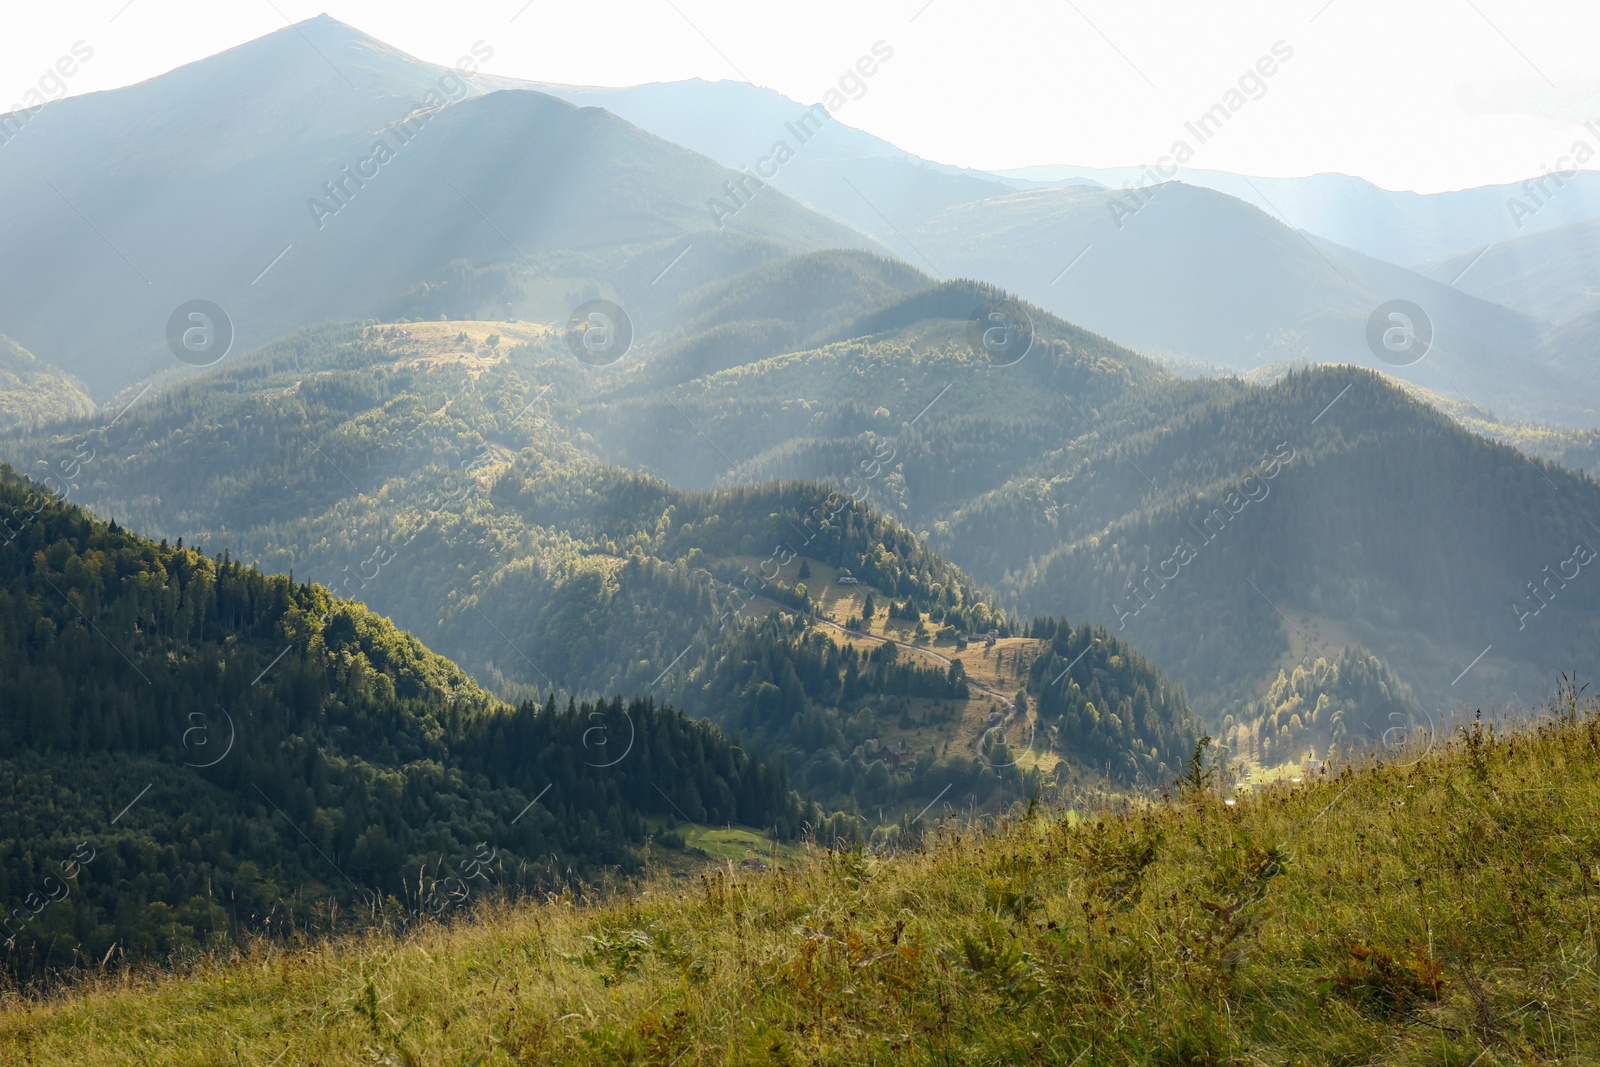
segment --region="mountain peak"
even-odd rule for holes
[[[382,44],[382,42],[353,25],[344,22],[325,12],[285,27],[291,30],[314,30],[330,36],[339,36]]]

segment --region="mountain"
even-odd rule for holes
[[[1550,366],[1574,374],[1595,375],[1600,369],[1600,306],[1576,312],[1544,335],[1541,342]]]
[[[5,336],[0,335],[0,430],[23,423],[87,415],[93,410],[94,404],[72,379],[55,370]]]
[[[652,313],[679,293],[787,252],[871,245],[868,239],[777,194],[758,197],[720,221],[705,206],[743,176],[595,108],[580,108],[525,89],[480,94],[455,72],[417,61],[324,15],[130,88],[66,99],[43,107],[7,147],[0,198],[15,208],[0,219],[0,241],[11,253],[0,267],[0,328],[53,366],[78,376],[98,399],[156,373],[214,361],[313,322],[367,317],[426,318],[492,313],[495,318],[564,319],[578,302],[604,294],[628,304],[645,334],[659,327]],[[201,352],[179,351],[195,299],[215,306]],[[96,314],[81,315],[80,293],[95,292]]]
[[[877,603],[907,606],[948,658],[957,632],[994,628],[1037,663],[1044,650],[1010,612],[1104,625],[1173,672],[1209,729],[1235,737],[1242,756],[1268,758],[1255,723],[1277,675],[1366,648],[1429,713],[1460,700],[1512,701],[1577,663],[1589,633],[1590,593],[1573,571],[1593,487],[1586,479],[1486,442],[1368,371],[1295,372],[1258,387],[1236,379],[1190,380],[1033,307],[1033,347],[1017,366],[997,366],[969,342],[967,320],[1002,292],[969,283],[935,283],[872,255],[803,255],[683,294],[670,317],[687,324],[646,357],[597,373],[574,360],[550,327],[468,321],[310,330],[136,405],[113,426],[67,423],[11,439],[5,456],[63,456],[76,499],[163,535],[204,536],[272,569],[320,578],[392,616],[505,694],[530,696],[554,684],[584,694],[647,692],[704,709],[785,760],[796,783],[828,803],[920,807],[940,789],[938,761],[968,752],[997,698],[974,688],[960,704],[900,706],[913,683],[872,683],[931,763],[867,785],[868,741],[883,741],[885,718],[862,719],[831,685],[801,689],[757,726],[728,691],[749,692],[726,656],[727,585],[761,575],[767,615],[782,606],[847,627],[865,599],[831,580],[796,593],[802,562],[819,575],[859,577]],[[1283,449],[1293,451],[1243,530],[1206,538],[1203,562],[1148,610],[1134,588],[1168,561],[1170,548]],[[771,621],[743,661],[800,663],[807,635]],[[1144,732],[1177,739],[1186,708],[1153,702]],[[1545,516],[1536,528],[1482,514],[1487,499]],[[838,729],[821,748],[796,714],[807,702]],[[1106,679],[1124,696],[1161,689],[1154,676]],[[76,441],[86,434],[98,459],[71,466]],[[992,798],[1018,786],[996,778],[973,795]],[[1171,765],[1177,741],[1158,743],[1156,763]],[[1134,764],[1111,768],[1118,776],[1154,775]],[[1059,734],[1049,751],[1071,755],[1071,739]],[[1318,509],[1340,500],[1336,523]],[[922,671],[950,665],[924,654]],[[1350,720],[1371,726],[1370,705]]]
[[[871,79],[851,73],[846,93],[831,89],[822,103],[808,105],[744,82],[693,80],[618,88],[606,88],[527,83],[530,87],[575,104],[601,107],[665,139],[709,157],[729,168],[752,171],[779,191],[905,254],[898,228],[947,206],[1004,195],[1011,185],[987,173],[930,162],[849,125],[836,115],[848,115],[848,105],[871,91]],[[880,41],[863,58],[876,75],[892,65],[894,48]],[[510,84],[482,77],[484,84]]]
[[[243,1062],[267,1063],[284,1052],[305,1062],[426,1061],[431,1049],[552,1064],[875,1062],[1126,1064],[1132,1052],[1158,1063],[1434,1062],[1584,1060],[1600,1043],[1600,980],[1582,961],[1594,955],[1595,826],[1600,818],[1599,722],[1592,704],[1573,702],[1535,731],[1505,733],[1482,721],[1436,751],[1398,747],[1383,762],[1341,761],[1330,774],[1216,795],[1214,763],[1203,755],[1175,799],[1122,811],[1081,794],[1067,811],[1041,804],[1003,823],[910,823],[890,850],[798,857],[773,870],[722,870],[687,885],[659,880],[596,894],[478,912],[468,922],[124,980],[117,975],[21,1003],[0,1018],[0,1054],[41,1064],[137,1062],[159,1067],[203,1061],[223,1044]],[[757,966],[780,978],[753,989],[742,969]]]
[[[637,866],[651,829],[676,820],[750,824],[792,838],[818,813],[789,793],[782,770],[762,765],[709,725],[644,699],[508,707],[393,624],[328,591],[165,541],[157,544],[60,501],[0,466],[0,507],[8,534],[0,549],[0,765],[11,792],[0,818],[0,896],[17,903],[4,921],[7,973],[24,978],[119,958],[154,961],[258,937],[295,936],[434,911],[473,893],[512,893],[560,885],[574,873]]]
[[[1245,370],[1286,358],[1391,366],[1373,357],[1366,341],[1367,320],[1381,304],[1404,298],[1423,307],[1438,332],[1439,358],[1395,371],[1438,392],[1463,395],[1513,416],[1587,425],[1598,405],[1594,374],[1539,343],[1548,314],[1465,280],[1460,292],[1448,284],[1484,246],[1600,214],[1600,176],[1580,172],[1535,212],[1511,214],[1506,204],[1534,195],[1513,185],[1439,194],[1395,193],[1343,175],[1269,179],[1183,169],[1178,182],[1131,195],[1109,186],[1150,183],[1147,172],[1036,167],[996,176],[924,161],[842,122],[849,101],[819,110],[745,83],[690,81],[609,89],[524,83],[478,75],[482,87],[526,84],[575,103],[597,105],[731,167],[752,168],[783,140],[795,151],[769,178],[772,186],[876,239],[909,262],[943,277],[980,277],[1136,350],[1187,362]],[[1429,263],[1460,250],[1466,254],[1422,277],[1395,264]],[[795,125],[810,113],[814,127]]]
[[[1004,296],[977,284],[951,282],[890,299],[819,344],[669,385],[649,385],[648,366],[612,378],[572,416],[600,457],[690,486],[735,485],[772,479],[812,479],[848,489],[899,520],[1022,615],[1059,613],[1104,624],[1150,654],[1183,684],[1208,727],[1220,733],[1242,722],[1282,670],[1336,663],[1348,649],[1371,649],[1429,713],[1465,701],[1512,702],[1585,661],[1594,592],[1579,578],[1597,492],[1591,480],[1480,437],[1373,371],[1349,367],[1298,370],[1256,386],[1236,378],[1186,380],[1094,334],[1031,307],[1032,349],[1015,366],[997,366],[971,345],[967,327],[974,310]],[[1183,537],[1200,560],[1171,562]],[[1263,500],[1239,507],[1246,489]]]
[[[1588,316],[1600,305],[1595,296],[1600,287],[1600,219],[1592,219],[1549,230],[1518,237],[1428,266],[1428,274],[1434,277],[1459,277],[1458,286],[1464,290],[1553,324]]]
[[[1284,219],[1287,224],[1371,257],[1415,268],[1454,256],[1470,257],[1485,247],[1600,217],[1600,171],[1574,171],[1569,175],[1541,176],[1524,182],[1434,193],[1386,190],[1358,177],[1332,173],[1293,178],[1273,178],[1182,167],[1171,174],[1155,174],[1148,168],[1090,168],[1070,166],[1041,166],[1003,172],[997,176],[1013,181],[1059,185],[1091,181],[1116,189],[1148,185],[1159,176],[1224,193]]]
[[[1041,189],[949,208],[907,231],[906,237],[944,277],[980,277],[1079,325],[1144,353],[1238,372],[1286,359],[1363,364],[1519,417],[1586,425],[1600,398],[1592,379],[1547,367],[1538,342],[1544,324],[1398,267],[1296,232],[1261,210],[1220,193],[1170,182],[1147,191],[1142,197],[1091,188]],[[1370,319],[1396,299],[1410,301],[1431,321],[1433,351],[1380,358],[1369,340]]]
[[[553,329],[525,323],[423,322],[311,328],[139,401],[118,417],[57,424],[0,445],[4,455],[49,456],[59,492],[145,530],[222,547],[268,571],[313,578],[391,618],[509,699],[540,699],[553,688],[588,700],[619,693],[656,697],[713,719],[756,753],[786,767],[793,785],[830,809],[892,818],[935,800],[996,806],[1043,783],[1089,774],[1154,781],[1174,772],[1197,731],[1183,693],[1124,642],[1084,622],[1024,630],[985,590],[867,502],[817,484],[783,481],[690,491],[602,460],[583,422],[621,404],[606,382],[656,398],[649,360],[600,374],[576,360]],[[751,271],[778,291],[805,276],[896,277],[893,264],[844,256]],[[839,318],[832,300],[810,299],[793,311],[794,328],[805,333]],[[657,454],[690,453],[678,414]],[[1037,674],[1069,648],[1075,675]],[[1070,719],[1089,705],[1119,709],[1117,720]],[[741,316],[764,303],[753,283],[734,303]],[[1059,678],[1063,695],[1037,716],[1040,691]],[[685,296],[691,307],[723,307],[728,293]]]
[[[1096,603],[1195,692],[1227,693],[1229,677],[1255,677],[1357,645],[1376,648],[1432,709],[1469,701],[1509,701],[1582,662],[1593,636],[1587,617],[1595,593],[1579,579],[1595,532],[1587,517],[1597,500],[1593,481],[1476,437],[1368,373],[1328,367],[1198,407],[1170,423],[1128,433],[1116,454],[1101,452],[1077,470],[1045,469],[952,523],[952,536],[979,537],[981,529],[1037,523],[1039,510],[1072,499],[1081,517],[1060,546],[1013,568],[1012,585],[1022,607],[1047,602],[1080,615]],[[1160,489],[1126,473],[1130,465],[1160,478]],[[1073,487],[1105,486],[1098,506]],[[1540,515],[1537,525],[1511,521],[1522,513]],[[1201,616],[1222,624],[1197,635]],[[1498,520],[1486,501],[1507,509]]]
[[[863,252],[834,250],[776,260],[686,293],[674,317],[683,324],[660,341],[645,374],[657,386],[687,380],[830,340],[860,317],[862,311],[925,287],[928,280],[924,274],[903,262]]]

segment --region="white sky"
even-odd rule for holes
[[[1581,119],[1600,118],[1600,4],[1570,0],[962,0],[460,0],[420,3],[397,0],[0,0],[0,110],[8,110],[78,39],[95,52],[68,84],[74,94],[133,83],[324,11],[421,58],[451,64],[479,39],[495,49],[485,72],[548,81],[614,86],[691,77],[744,79],[813,102],[879,38],[895,52],[841,119],[927,158],[990,170],[1056,163],[1117,167],[1153,162],[1278,39],[1295,53],[1190,166],[1280,177],[1341,170],[1390,188],[1432,191],[1516,180],[1545,171],[1582,135]]]

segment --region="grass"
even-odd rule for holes
[[[812,853],[766,872],[727,864],[685,882],[664,880],[533,904],[489,906],[458,923],[200,964],[180,974],[109,974],[45,997],[10,996],[0,1017],[0,1062],[96,1064],[904,1064],[1491,1064],[1600,1063],[1600,714],[1573,701],[1536,726],[1501,736],[1479,724],[1445,747],[1396,762],[1343,768],[1327,782],[1258,787],[1229,805],[1207,792],[1090,813],[1038,809],[991,825],[945,824],[899,855]]]
[[[740,827],[714,827],[697,824],[684,824],[683,829],[686,846],[714,860],[741,863],[747,860],[759,860],[766,864],[795,862],[804,853],[795,846],[776,842],[762,832]]]

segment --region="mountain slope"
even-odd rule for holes
[[[1545,334],[1541,340],[1546,359],[1551,367],[1573,375],[1593,376],[1600,372],[1600,304],[1576,312]]]
[[[824,214],[845,223],[906,255],[895,227],[951,205],[1004,195],[1009,187],[991,174],[929,162],[844,123],[834,112],[847,116],[848,96],[830,97],[827,105],[808,106],[766,89],[740,82],[691,80],[614,89],[529,83],[530,87],[576,104],[600,106],[661,137],[709,157],[730,168],[747,168],[768,176],[771,186]],[[892,66],[893,49],[877,41],[875,71]],[[762,160],[772,160],[779,142],[793,153],[776,166],[760,166]],[[860,97],[870,91],[871,82],[856,76]],[[484,77],[487,84],[508,84]]]
[[[908,264],[862,252],[833,250],[772,261],[685,294],[672,318],[684,321],[676,333],[669,335],[651,359],[645,374],[657,386],[712,374],[765,357],[805,348],[835,335],[868,308],[925,287],[930,279]]]
[[[1385,378],[1349,367],[1297,372],[1260,387],[1235,379],[1183,380],[1145,359],[1033,309],[1033,350],[1016,366],[995,366],[969,346],[965,319],[994,294],[980,286],[950,282],[893,300],[839,331],[853,337],[652,390],[628,374],[613,376],[576,417],[602,457],[694,486],[804,477],[850,488],[915,531],[1023,614],[1058,613],[1103,623],[1149,652],[1182,682],[1213,730],[1238,721],[1283,671],[1359,647],[1374,650],[1429,711],[1461,701],[1511,701],[1585,661],[1596,602],[1573,550],[1596,534],[1585,519],[1599,501],[1590,480],[1493,444],[1411,398]],[[1171,585],[1173,548],[1240,486],[1271,496],[1212,522],[1196,563],[1177,562],[1181,580],[1140,613],[1131,586],[1164,565]]]
[[[1458,256],[1472,257],[1486,246],[1600,217],[1600,172],[1576,171],[1566,178],[1533,178],[1529,182],[1432,193],[1386,190],[1356,176],[1328,173],[1295,178],[1274,178],[1179,167],[1173,179],[1220,192],[1282,217],[1291,226],[1375,258],[1421,270],[1423,265]],[[1059,184],[1092,181],[1117,189],[1149,183],[1152,174],[1145,168],[1093,168],[1045,165],[1001,173],[1008,180]]]
[[[90,414],[94,404],[71,379],[50,367],[8,338],[0,334],[0,430],[22,423],[63,419]]]
[[[907,237],[944,276],[982,277],[1066,319],[1144,353],[1244,371],[1285,359],[1361,363],[1516,416],[1584,424],[1600,398],[1592,379],[1546,367],[1537,341],[1544,324],[1407,271],[1296,232],[1261,210],[1214,191],[1169,182],[1135,195],[1087,188],[1036,190],[949,208],[907,231]],[[1400,298],[1418,303],[1432,322],[1434,350],[1398,366],[1369,349],[1368,322],[1380,306]]]
[[[515,892],[563,881],[566,871],[636,864],[652,818],[741,822],[795,836],[815,814],[788,792],[782,771],[764,768],[708,725],[647,701],[507,707],[395,626],[322,588],[262,574],[227,558],[148,541],[54,499],[0,467],[0,504],[8,533],[0,557],[0,767],[14,789],[0,817],[0,895],[17,904],[3,922],[7,972],[24,977],[112,958],[157,959],[246,937],[307,933],[434,909],[447,891]]]
[[[1600,303],[1600,219],[1589,219],[1554,229],[1519,236],[1428,266],[1430,277],[1459,277],[1459,287],[1467,291],[1554,324],[1592,314]]]
[[[705,204],[741,175],[602,112],[524,90],[477,95],[456,73],[411,59],[329,18],[292,27],[135,87],[48,104],[8,149],[0,197],[16,208],[0,219],[0,240],[12,253],[0,267],[0,328],[51,364],[81,377],[98,398],[165,369],[185,370],[167,347],[169,316],[190,300],[209,299],[231,318],[236,352],[316,321],[476,314],[563,319],[586,294],[621,296],[651,333],[653,311],[686,290],[786,252],[871,245],[870,240],[779,195],[761,196],[719,228]],[[78,314],[83,291],[96,292],[96,315]]]
[[[1044,782],[1086,773],[1155,780],[1175,769],[1196,731],[1183,694],[1120,640],[1080,623],[1064,629],[1083,674],[1052,713],[1126,704],[1119,726],[1085,719],[1081,729],[1060,729],[1030,713],[1042,681],[1023,669],[1047,657],[1050,635],[1025,636],[984,590],[867,502],[816,484],[784,481],[695,492],[603,462],[580,423],[617,402],[598,397],[603,381],[660,402],[644,385],[655,363],[593,375],[549,329],[529,324],[446,322],[307,330],[137,403],[116,419],[58,425],[4,445],[5,454],[53,456],[59,488],[89,505],[159,533],[222,545],[269,570],[317,579],[393,618],[505,696],[540,699],[552,687],[585,696],[644,693],[708,715],[765,758],[781,762],[810,798],[873,818],[920,810],[942,793],[954,803],[998,804]],[[834,304],[794,311],[797,329],[835,321]],[[965,648],[957,634],[993,632],[1004,645]],[[1003,759],[990,752],[1002,733],[1027,750]],[[893,264],[847,261],[846,280]],[[800,262],[800,272],[838,267],[838,256]],[[903,744],[887,764],[877,753]]]
[[[1057,472],[1035,491],[1047,502],[1077,495],[1084,514],[1058,548],[1015,569],[1011,587],[1023,606],[1048,602],[1080,615],[1096,604],[1195,691],[1226,692],[1228,677],[1254,677],[1355,643],[1379,649],[1431,708],[1463,701],[1509,701],[1584,663],[1595,638],[1592,617],[1600,591],[1581,578],[1596,533],[1587,517],[1600,500],[1592,480],[1476,437],[1370,374],[1342,367],[1293,374],[1276,385],[1196,409],[1177,421],[1122,442],[1123,456],[1100,454],[1064,476]],[[1025,521],[1012,498],[986,502],[952,525],[955,538],[1000,522]],[[1135,485],[1122,471],[1128,462],[1161,478],[1161,488],[1106,494],[1095,508],[1073,486]]]

